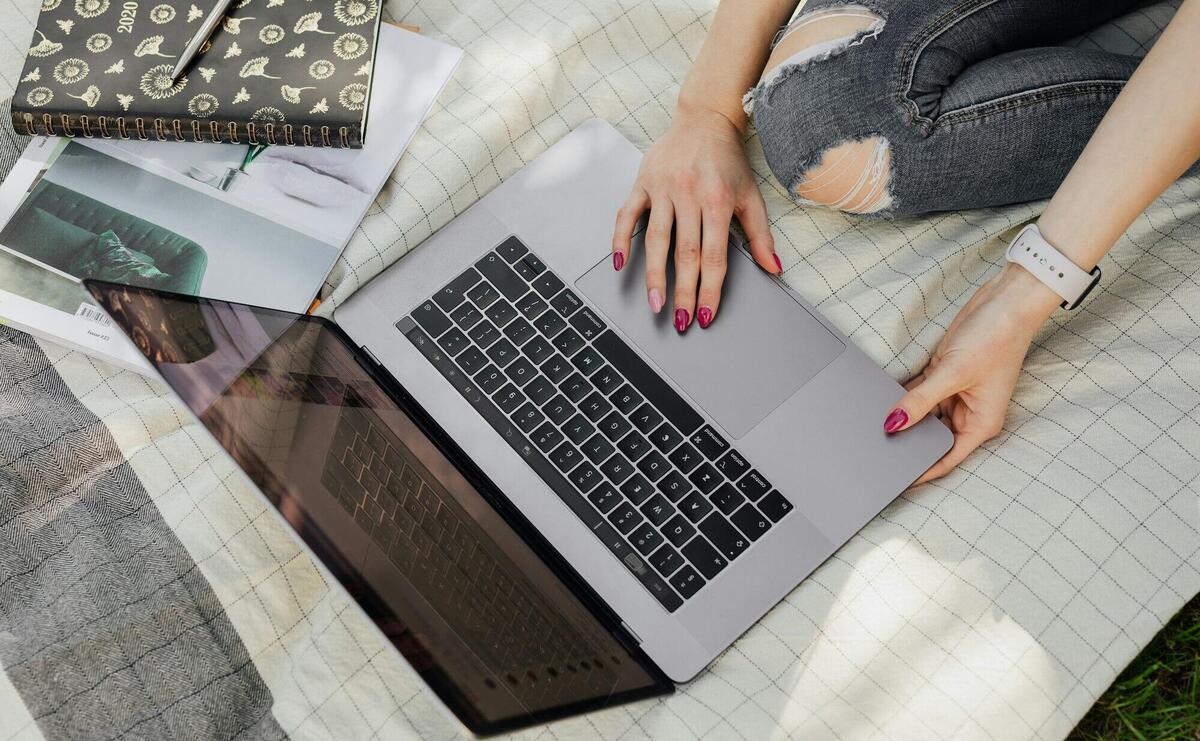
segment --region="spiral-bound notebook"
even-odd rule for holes
[[[14,127],[22,133],[92,137],[304,145],[360,148],[364,142],[371,78],[380,21],[380,0],[240,0],[185,73],[176,80],[169,73],[211,6],[211,0],[45,0],[12,104]]]

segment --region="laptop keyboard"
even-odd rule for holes
[[[546,482],[555,493],[667,610],[673,613],[793,509],[793,505],[618,336],[517,238],[511,236],[396,324],[400,331]]]

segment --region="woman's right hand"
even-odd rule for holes
[[[647,299],[653,312],[660,312],[666,300],[666,265],[674,226],[675,250],[674,325],[682,334],[695,318],[705,329],[716,318],[727,262],[728,233],[732,216],[736,215],[750,243],[750,252],[761,268],[774,275],[783,272],[774,248],[765,205],[742,144],[741,131],[725,116],[716,111],[678,110],[669,131],[645,153],[633,189],[617,215],[612,244],[614,269],[619,270],[627,263],[636,224],[647,208],[651,212],[645,237]]]

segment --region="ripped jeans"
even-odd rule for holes
[[[1060,184],[1109,107],[1139,63],[1139,57],[1057,44],[1145,4],[1134,0],[810,0],[775,41],[775,52],[761,81],[745,98],[772,172],[799,202],[827,205],[854,213],[902,215],[1000,205],[1049,197]]]

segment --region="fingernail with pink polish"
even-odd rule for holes
[[[779,257],[776,253],[772,253],[772,257],[774,261],[776,269],[777,274],[782,274],[783,268]]]
[[[689,312],[685,309],[681,308],[676,310],[674,317],[674,326],[678,333],[683,334],[688,327],[690,319]]]
[[[701,306],[697,312],[697,320],[701,328],[708,328],[712,321],[713,317],[712,310],[706,306]]]
[[[614,271],[620,271],[624,265],[625,258],[622,252],[614,252],[612,255],[612,260]]]
[[[665,302],[662,294],[660,290],[655,288],[648,291],[648,302],[653,313],[658,314],[663,307]]]
[[[891,411],[884,421],[884,431],[890,434],[899,430],[905,426],[909,420],[908,414],[902,408],[896,408]]]

